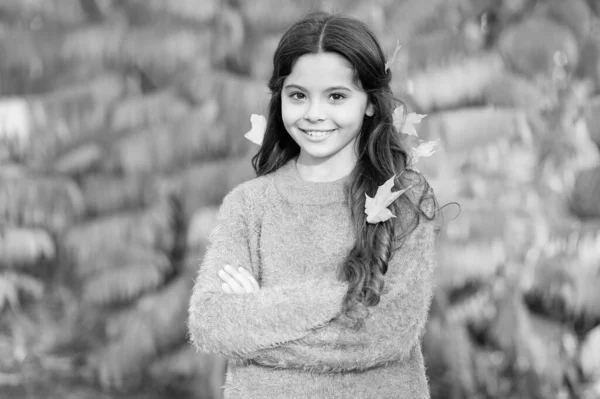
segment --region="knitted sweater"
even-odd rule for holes
[[[188,327],[192,342],[199,351],[217,353],[229,360],[225,388],[225,399],[376,398],[430,398],[420,341],[426,321],[432,294],[432,276],[436,265],[434,253],[435,223],[423,219],[390,260],[379,305],[368,308],[369,316],[359,330],[348,328],[347,317],[341,313],[342,302],[349,284],[337,280],[336,273],[355,241],[351,217],[345,194],[350,176],[326,183],[304,181],[300,178],[293,159],[275,172],[243,183],[231,191],[224,199],[194,286],[190,302]],[[216,272],[226,264],[243,267],[252,272],[260,285],[260,291],[248,294],[225,294],[221,288],[222,282]],[[415,201],[423,192],[414,187],[406,193]]]

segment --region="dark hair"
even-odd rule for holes
[[[396,175],[395,187],[400,189],[416,183],[422,187],[427,184],[420,174],[406,170],[409,150],[402,136],[393,127],[393,111],[400,101],[394,98],[390,87],[391,71],[386,70],[386,60],[377,38],[365,24],[355,19],[320,12],[310,14],[291,26],[283,35],[273,56],[273,72],[269,82],[271,94],[266,130],[261,147],[251,161],[258,176],[271,173],[299,155],[300,148],[287,132],[283,124],[281,110],[281,93],[284,80],[290,74],[295,63],[301,55],[325,52],[337,53],[347,59],[354,68],[355,78],[365,92],[374,109],[374,115],[363,119],[362,127],[357,140],[358,158],[351,175],[351,181],[347,194],[356,233],[356,243],[338,272],[338,278],[350,283],[344,304],[344,310],[348,316],[355,319],[354,305],[359,302],[366,306],[374,306],[379,302],[389,261],[395,248],[394,244],[401,241],[419,224],[421,216],[430,217],[417,206],[426,198],[418,198],[415,204],[405,195],[391,205],[391,211],[399,217],[377,224],[367,224],[364,212],[365,193],[373,197],[378,187],[392,176]]]

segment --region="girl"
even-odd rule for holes
[[[269,85],[272,95],[263,143],[252,162],[258,177],[233,189],[224,200],[192,293],[189,311],[189,333],[198,350],[217,353],[229,359],[224,398],[429,398],[429,393],[420,343],[432,294],[436,203],[432,191],[422,175],[407,168],[410,151],[393,125],[394,100],[390,87],[391,74],[377,39],[361,21],[318,12],[298,21],[283,36],[274,55],[274,69]],[[384,201],[395,184],[403,195]]]

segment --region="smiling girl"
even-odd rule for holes
[[[429,392],[420,342],[432,295],[432,277],[436,265],[434,253],[437,206],[433,192],[421,174],[408,168],[409,150],[392,123],[396,102],[390,88],[391,73],[378,41],[366,25],[354,19],[317,12],[298,21],[283,36],[273,57],[273,74],[268,84],[272,94],[263,142],[252,162],[258,177],[235,188],[225,197],[192,293],[189,311],[189,330],[192,342],[200,351],[217,353],[229,359],[224,398],[429,398]],[[404,192],[388,204],[387,217],[373,218],[372,208],[385,181]]]

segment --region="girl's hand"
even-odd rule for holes
[[[218,275],[224,282],[222,285],[222,290],[226,293],[231,294],[236,293],[240,294],[256,292],[261,288],[252,274],[244,268],[240,267],[237,270],[229,265],[225,265],[223,269],[219,270]]]

